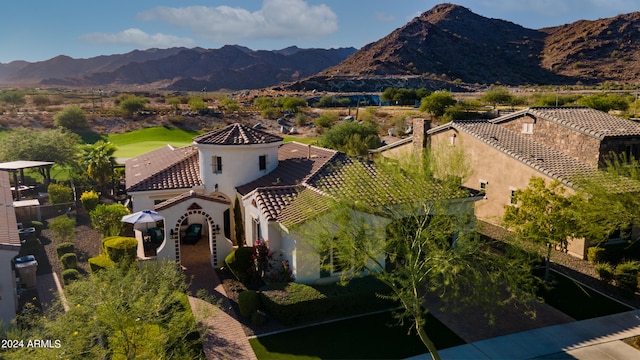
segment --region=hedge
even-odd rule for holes
[[[91,272],[94,273],[98,271],[103,269],[108,268],[115,266],[115,263],[105,254],[101,254],[97,256],[89,258],[88,261],[89,267]]]
[[[62,242],[56,246],[56,252],[59,259],[61,259],[63,255],[67,254],[68,253],[74,253],[75,249],[74,248],[74,244],[70,242]]]
[[[249,276],[247,271],[251,264],[252,248],[250,247],[241,247],[232,251],[225,259],[225,263],[227,267],[232,273],[240,282],[245,283],[249,280]]]
[[[247,318],[251,318],[255,312],[259,309],[260,305],[260,300],[259,296],[257,292],[252,290],[246,290],[238,293],[238,302],[239,308],[241,315]]]
[[[60,260],[64,269],[76,269],[77,267],[77,255],[74,253],[66,253],[60,257]]]
[[[117,263],[123,260],[127,261],[131,261],[135,260],[137,254],[137,250],[138,242],[135,238],[127,237],[114,236],[104,240],[103,245],[105,249],[107,254],[112,261]]]
[[[368,312],[382,309],[386,309],[396,306],[392,301],[379,298],[376,294],[388,294],[391,289],[372,277],[366,277],[352,280],[346,285],[334,284],[313,286],[296,283],[278,284],[270,285],[259,293],[262,305],[268,313],[283,324],[292,325],[307,323],[329,317],[336,317]]]
[[[80,275],[80,273],[75,269],[67,269],[62,272],[63,284],[68,285],[71,281],[79,279]]]
[[[618,264],[615,269],[614,274],[616,284],[624,294],[628,295],[632,295],[637,291],[638,287],[638,274],[640,270],[640,265],[634,261],[629,261]]]

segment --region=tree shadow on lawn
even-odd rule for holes
[[[306,356],[314,358],[389,359],[405,358],[429,352],[428,351],[408,322],[400,325],[389,310],[384,312],[357,317],[261,337],[249,340],[258,358],[270,358],[277,354],[278,358],[286,359],[288,354],[292,359],[301,356]],[[432,316],[428,315],[426,327],[428,334],[438,349],[442,349],[465,344],[463,340]]]

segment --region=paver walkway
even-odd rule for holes
[[[203,290],[218,302],[217,306],[194,297],[188,297],[197,321],[206,327],[207,331],[204,335],[203,345],[207,359],[213,359],[217,360],[224,359],[257,359],[249,343],[246,335],[241,325],[236,319],[236,315],[230,304],[224,289],[216,273],[209,263],[209,251],[206,240],[202,239],[195,245],[183,245],[181,249],[181,260],[187,279],[190,283],[189,288],[193,294]]]

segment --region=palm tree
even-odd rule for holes
[[[109,184],[113,178],[115,162],[114,154],[117,148],[113,143],[100,140],[94,144],[84,148],[84,162],[87,166],[87,174],[89,178],[97,183],[103,193],[109,193]]]

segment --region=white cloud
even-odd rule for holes
[[[192,47],[197,44],[191,39],[158,33],[154,34],[148,34],[141,30],[135,28],[131,28],[117,33],[96,33],[86,34],[80,37],[83,40],[91,43],[102,44],[125,45],[130,45],[140,49],[155,48],[186,47]]]
[[[303,0],[264,0],[261,9],[253,12],[240,8],[225,6],[212,7],[198,6],[192,6],[179,8],[169,7],[157,7],[143,12],[138,15],[140,19],[164,21],[175,26],[188,28],[197,36],[212,41],[228,43],[241,39],[302,39],[316,37],[333,33],[338,29],[337,16],[329,7],[323,4],[315,6],[311,6]]]

